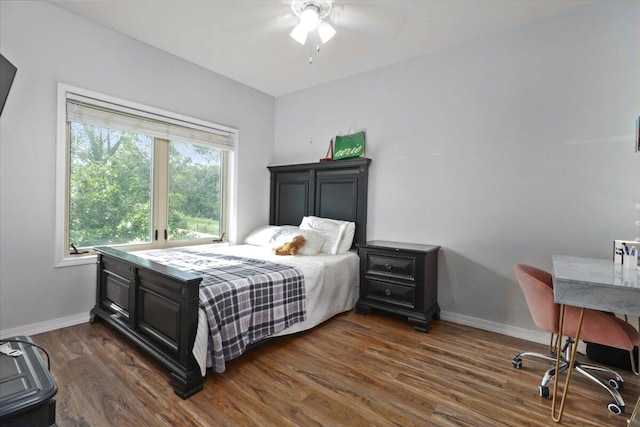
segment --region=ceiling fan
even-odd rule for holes
[[[316,31],[319,38],[322,43],[326,43],[336,34],[336,30],[325,20],[330,14],[333,8],[333,0],[293,0],[291,3],[291,8],[294,14],[299,17],[299,22],[290,33],[290,36],[299,43],[304,45],[309,34]]]
[[[336,35],[340,35],[340,41],[348,44],[362,40],[384,42],[404,25],[406,17],[403,13],[403,7],[399,7],[397,0],[381,0],[373,1],[351,0],[280,0],[277,2],[286,6],[288,13],[271,14],[258,21],[243,24],[242,33],[248,40],[278,34],[289,34],[292,39],[309,49],[308,56],[309,63],[313,63],[316,52]],[[257,1],[260,5],[274,3]]]
[[[291,31],[290,36],[300,44],[305,45],[310,34],[313,39],[311,43],[315,42],[315,47],[316,51],[320,51],[320,44],[326,43],[336,34],[336,30],[326,21],[333,8],[333,0],[291,0],[291,6],[292,12],[299,18],[299,22]],[[310,48],[309,64],[313,63],[313,52]]]

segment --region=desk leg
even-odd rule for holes
[[[627,422],[628,423],[628,427],[640,427],[640,398],[639,398],[634,409],[633,413]]]
[[[578,344],[579,340],[584,316],[584,308],[581,309],[577,328],[576,335],[569,362],[568,370],[558,413],[556,416],[556,408],[557,388],[559,375],[560,361],[562,357],[561,350],[565,312],[565,305],[561,305],[559,332],[558,333],[558,340],[556,344],[556,360],[554,381],[552,407],[551,412],[552,418],[554,422],[559,423],[561,420],[563,414],[566,396],[568,394],[570,382],[576,358]]]

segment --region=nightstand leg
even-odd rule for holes
[[[414,330],[422,332],[428,332],[430,328],[430,324],[432,320],[440,320],[440,308],[438,304],[435,305],[425,313],[423,318],[408,317],[409,322],[411,323]]]
[[[357,303],[356,305],[356,309],[355,309],[357,314],[364,315],[369,314],[370,310],[370,307],[362,305],[363,304]]]
[[[426,320],[409,317],[408,320],[414,330],[425,333],[429,331],[430,327],[430,320],[428,321]]]
[[[430,312],[431,314],[432,312],[431,317],[433,320],[440,320],[440,308],[438,304],[436,303],[431,309],[431,310],[427,312],[427,315],[428,317]]]

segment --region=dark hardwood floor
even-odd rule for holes
[[[551,426],[550,409],[551,401],[538,396],[538,382],[548,363],[529,359],[519,371],[511,366],[511,358],[521,350],[547,351],[545,346],[444,321],[434,322],[428,334],[413,331],[405,321],[377,313],[362,316],[351,312],[336,317],[311,331],[269,342],[230,362],[224,374],[208,374],[203,391],[186,400],[178,398],[170,387],[166,370],[103,323],[79,325],[33,336],[34,341],[47,349],[51,357],[53,375],[59,386],[57,397],[57,421],[59,426],[342,426],[376,425],[421,426]],[[627,405],[626,417],[611,415],[605,407],[611,399],[604,390],[575,375],[561,426],[625,426],[640,393],[640,378],[622,370],[626,381],[622,393]]]

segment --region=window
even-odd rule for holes
[[[77,260],[92,254],[94,246],[113,246],[132,249],[154,248],[219,241],[225,237],[230,213],[228,206],[234,144],[237,134],[235,130],[66,86],[60,84],[59,95],[60,128],[58,139],[58,176],[57,265],[78,264]]]

